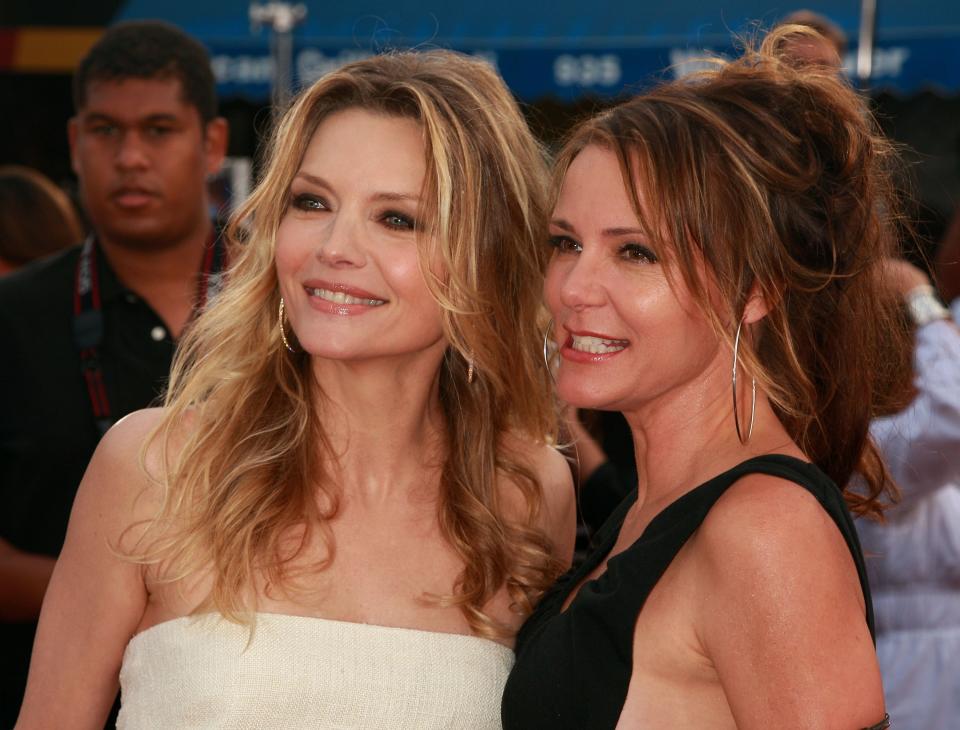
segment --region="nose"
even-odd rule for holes
[[[366,254],[362,241],[362,226],[356,215],[348,209],[341,209],[331,217],[328,224],[321,234],[316,252],[317,258],[328,265],[337,268],[359,267],[364,265],[366,261]]]
[[[127,131],[121,134],[117,147],[115,159],[117,166],[121,169],[143,169],[149,166],[149,159],[144,141],[136,131]]]
[[[598,270],[598,264],[590,255],[582,253],[576,256],[562,257],[555,259],[550,268],[559,267],[556,272],[559,300],[563,306],[576,311],[581,311],[587,308],[600,305],[604,299],[604,293]]]

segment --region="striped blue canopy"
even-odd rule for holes
[[[763,0],[663,0],[656,2],[591,3],[555,0],[545,12],[543,5],[505,0],[486,0],[459,4],[429,0],[345,0],[338,2],[305,1],[308,17],[294,32],[293,83],[300,86],[347,61],[386,49],[443,47],[480,55],[494,63],[517,96],[532,100],[549,95],[568,100],[587,94],[614,96],[629,93],[659,78],[681,72],[705,52],[736,54],[737,38],[754,37],[800,6],[827,15],[850,36],[847,66],[852,68],[857,45],[860,5],[858,0],[811,1],[796,5]],[[931,87],[948,93],[960,92],[960,0],[878,0],[877,25],[871,89],[911,93]],[[117,20],[156,17],[172,21],[203,41],[210,48],[222,95],[264,99],[269,95],[272,73],[268,28],[251,28],[248,3],[243,0],[131,0],[122,7]]]

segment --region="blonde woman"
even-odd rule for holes
[[[546,260],[538,243],[546,196],[541,152],[502,82],[487,65],[450,52],[390,54],[355,63],[325,77],[303,93],[277,129],[264,178],[229,230],[232,265],[221,293],[181,342],[164,408],[131,415],[105,436],[80,487],[64,548],[43,611],[19,728],[100,726],[120,682],[123,702],[118,727],[498,728],[500,691],[513,660],[512,634],[573,553],[573,492],[566,463],[545,441],[554,427],[548,375],[541,359],[540,283]]]

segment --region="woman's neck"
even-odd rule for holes
[[[624,414],[632,430],[638,475],[638,503],[640,510],[646,504],[657,511],[703,482],[745,460],[761,454],[777,452],[801,456],[800,452],[778,419],[765,395],[757,390],[755,420],[752,434],[745,444],[740,442],[734,420],[729,368],[717,367],[703,377]],[[745,437],[750,427],[751,411],[750,380],[739,391],[738,409],[741,431]]]
[[[425,484],[424,473],[440,467],[445,447],[445,429],[439,395],[439,369],[443,351],[438,349],[439,355],[431,350],[403,357],[373,359],[350,363],[339,361],[314,359],[314,373],[323,394],[318,405],[323,428],[336,459],[332,471],[333,478],[346,489],[371,500],[388,499],[398,490],[408,492],[412,489],[432,489],[435,493],[436,483]]]

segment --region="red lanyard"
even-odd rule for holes
[[[99,350],[104,334],[104,323],[96,258],[99,250],[95,238],[92,234],[83,243],[78,261],[75,281],[73,330],[75,344],[79,351],[81,360],[81,372],[85,381],[97,426],[101,437],[114,423]],[[221,285],[226,262],[225,244],[218,238],[212,236],[205,249],[201,273],[198,283],[197,302],[194,312],[198,312],[215,296]]]

